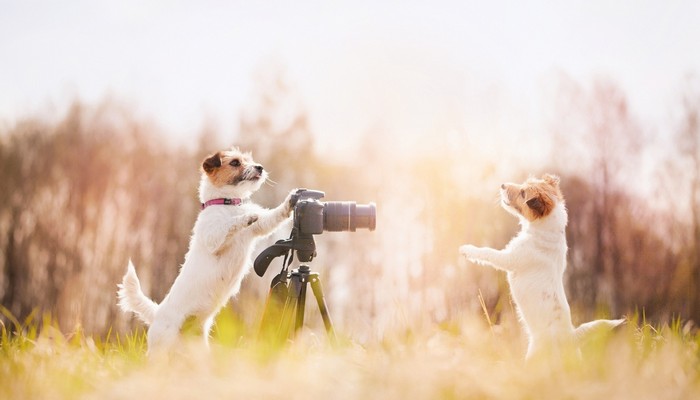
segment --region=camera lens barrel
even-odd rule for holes
[[[351,201],[338,201],[334,202],[328,202],[324,203],[324,230],[337,232],[340,231],[349,231],[354,232],[358,228],[362,228],[374,230],[376,226],[376,207],[374,203],[370,203],[365,205],[359,205]]]
[[[373,202],[368,204],[360,205],[356,205],[355,220],[355,226],[357,227],[369,229],[370,231],[374,231],[376,227],[376,206]]]

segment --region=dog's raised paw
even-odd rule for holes
[[[469,258],[473,257],[474,249],[475,251],[476,247],[472,245],[461,245],[459,249],[460,254],[465,257]]]

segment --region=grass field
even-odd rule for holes
[[[276,350],[238,334],[229,335],[236,329],[220,328],[219,332],[230,333],[214,339],[210,354],[185,349],[166,360],[148,360],[145,355],[145,336],[143,330],[127,336],[109,336],[103,339],[87,337],[77,331],[66,336],[46,318],[42,321],[14,321],[11,326],[3,326],[0,347],[0,399],[119,399],[123,398],[170,399],[238,398],[243,399],[596,399],[683,399],[700,398],[700,337],[696,331],[679,323],[657,328],[640,321],[632,321],[614,335],[593,338],[584,348],[584,360],[570,354],[554,361],[536,361],[526,364],[522,360],[522,336],[517,326],[491,327],[481,321],[463,322],[414,330],[404,329],[386,334],[380,339],[361,345],[348,340],[335,347],[330,346],[323,335],[305,331],[294,342]]]

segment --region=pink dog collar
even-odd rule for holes
[[[213,205],[240,205],[241,203],[241,199],[239,198],[219,198],[217,199],[213,199],[201,204],[201,209],[203,210],[207,207]]]

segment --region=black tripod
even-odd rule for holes
[[[295,252],[300,262],[310,262],[316,254],[315,249],[315,243],[312,235],[301,235],[295,227],[289,240],[280,240],[262,252],[256,259],[254,263],[254,268],[257,274],[262,277],[268,267],[271,260],[281,255],[285,256],[281,272],[272,280],[269,293],[261,323],[261,335],[266,336],[278,343],[282,343],[294,335],[303,326],[305,310],[307,287],[309,283],[316,299],[323,322],[331,343],[336,344],[337,340],[335,332],[328,310],[318,272],[312,272],[308,265],[300,265],[298,269],[289,271]]]

